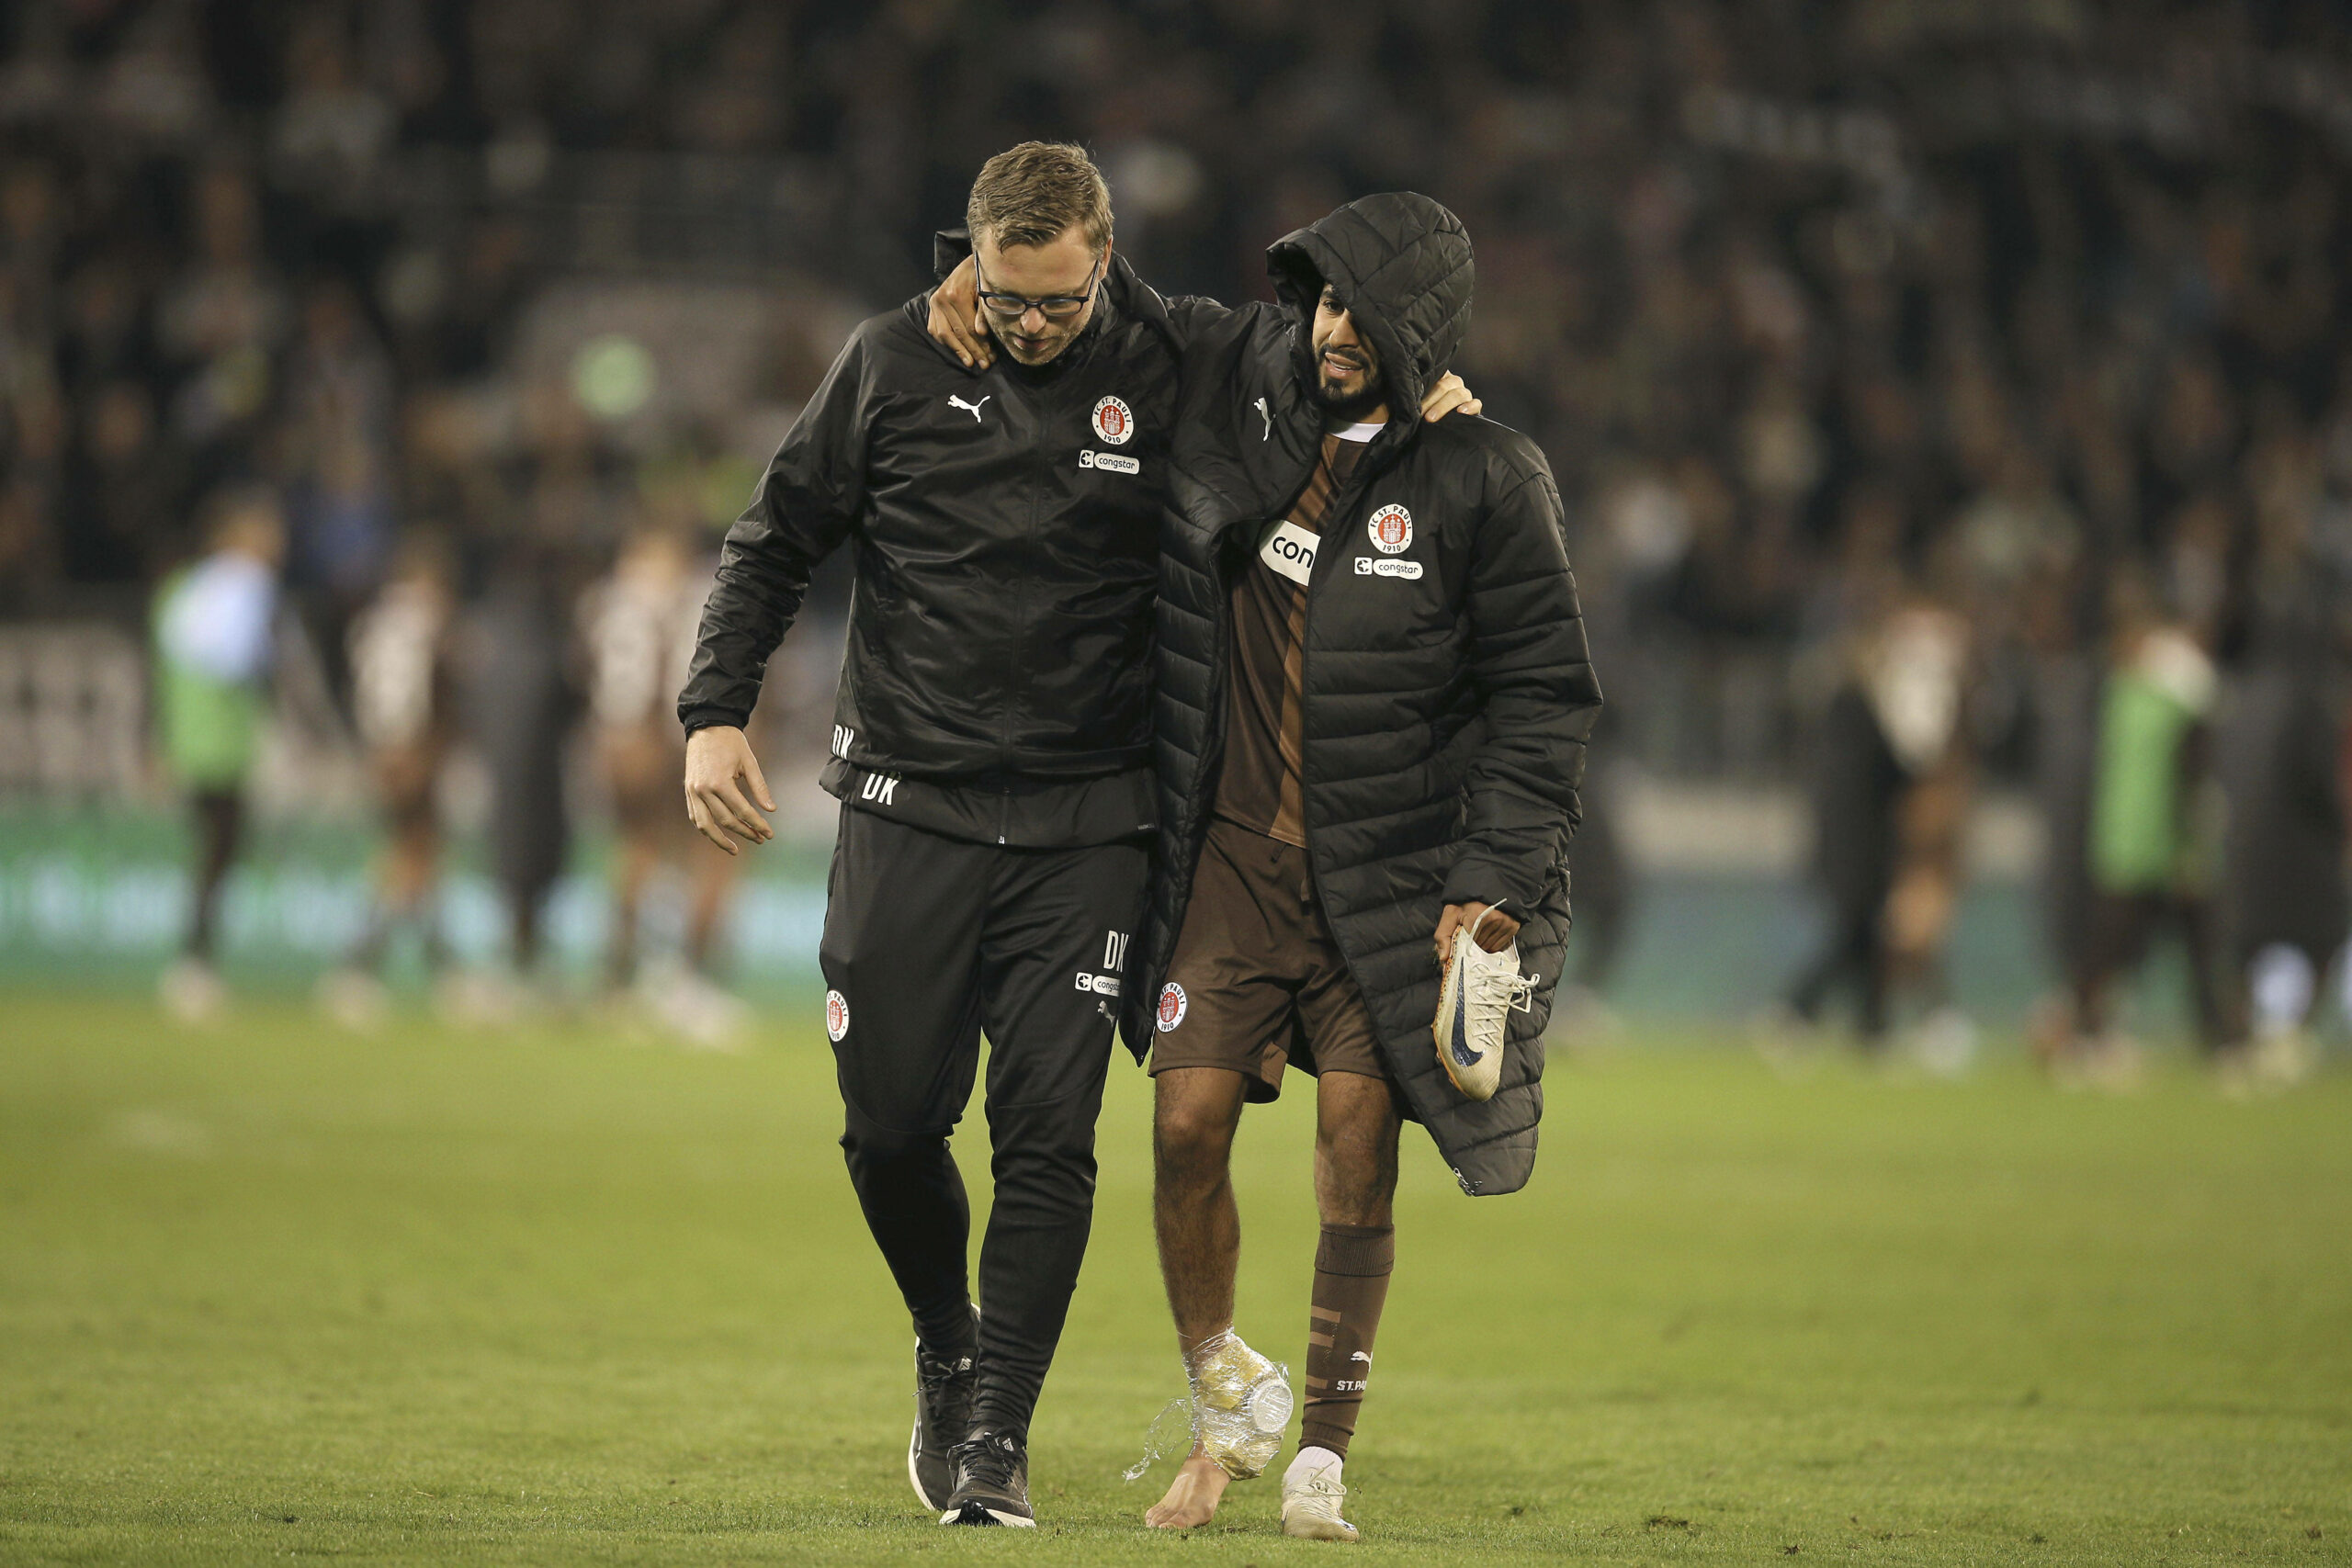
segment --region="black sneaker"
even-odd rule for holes
[[[956,1484],[956,1472],[952,1450],[968,1435],[977,1380],[977,1342],[972,1352],[952,1357],[932,1355],[919,1341],[916,1348],[917,1410],[908,1454],[908,1474],[922,1503],[930,1509],[945,1509]]]
[[[941,1517],[941,1525],[1001,1526],[1035,1529],[1035,1517],[1026,1494],[1026,1457],[1023,1440],[1010,1435],[980,1432],[955,1447],[957,1483]]]

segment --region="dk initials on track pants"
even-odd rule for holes
[[[980,1255],[978,1427],[1023,1435],[1061,1332],[1089,1235],[1096,1173],[1093,1139],[1118,1009],[1117,980],[1140,908],[1148,854],[1137,842],[1051,850],[1017,849],[954,840],[843,806],[820,959],[828,986],[827,1016],[847,1119],[842,1145],[861,1207],[926,1345],[943,1350],[969,1344],[968,1203],[947,1139],[971,1098],[983,1032],[990,1043],[985,1107],[993,1146],[994,1202]]]

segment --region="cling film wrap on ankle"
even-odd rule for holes
[[[1254,1351],[1228,1330],[1204,1342],[1185,1357],[1191,1398],[1170,1402],[1150,1427],[1143,1458],[1125,1473],[1129,1481],[1138,1478],[1161,1458],[1183,1461],[1195,1446],[1238,1480],[1261,1475],[1281,1449],[1295,1402],[1286,1367]]]
[[[1123,1479],[1130,1483],[1139,1480],[1159,1461],[1165,1459],[1180,1466],[1190,1454],[1193,1439],[1191,1399],[1180,1398],[1170,1401],[1153,1420],[1147,1432],[1143,1453],[1137,1461],[1123,1472]]]

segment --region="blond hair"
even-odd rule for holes
[[[989,158],[973,185],[967,202],[967,227],[976,243],[984,234],[998,246],[1039,246],[1051,242],[1074,223],[1082,225],[1089,249],[1098,254],[1112,241],[1113,224],[1108,187],[1084,148],[1076,144],[1027,141]]]

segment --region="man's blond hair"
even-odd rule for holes
[[[1087,244],[1098,255],[1112,239],[1113,219],[1107,186],[1084,148],[1076,144],[1027,141],[989,158],[973,185],[967,203],[967,226],[976,243],[984,235],[998,246],[1039,246],[1051,242],[1074,223],[1081,225]]]

